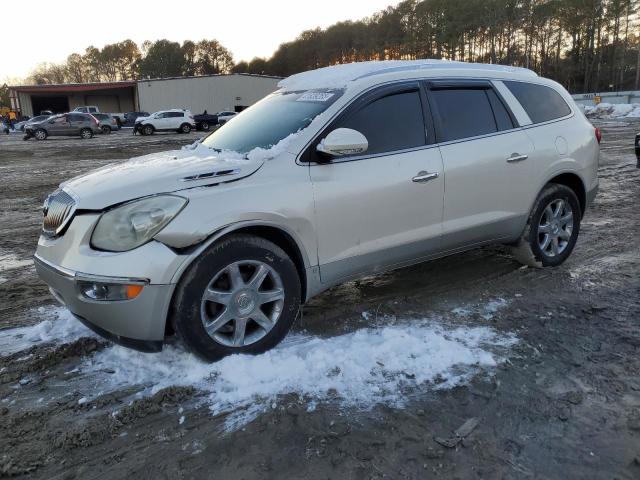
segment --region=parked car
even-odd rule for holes
[[[47,120],[52,115],[39,115],[27,120],[18,123],[14,125],[15,129],[17,130],[24,131],[27,125],[28,125],[41,122]]]
[[[189,110],[172,109],[163,111],[156,112],[150,116],[137,118],[134,128],[134,134],[139,132],[145,135],[150,135],[156,132],[160,132],[175,131],[179,133],[190,133],[192,129],[196,128],[194,118]]]
[[[95,106],[81,106],[76,108],[71,112],[84,113],[90,113],[88,114],[100,113],[99,107]]]
[[[194,115],[194,119],[197,130],[202,131],[208,131],[219,123],[218,120],[218,116],[215,114],[210,114],[204,113],[202,114]]]
[[[133,127],[134,126],[137,119],[141,117],[147,117],[151,115],[147,112],[128,112],[124,114],[124,119],[123,126],[129,127]]]
[[[33,137],[39,140],[44,140],[50,136],[79,136],[84,139],[90,138],[95,134],[101,133],[98,120],[93,116],[89,114],[77,113],[68,113],[50,117],[46,120],[30,124],[25,126],[25,141]]]
[[[103,134],[109,134],[113,131],[117,131],[119,128],[116,118],[108,114],[95,113],[91,115],[96,118],[99,122],[100,129]]]
[[[216,114],[218,121],[218,123],[222,125],[237,115],[237,112],[229,111],[221,111]]]
[[[431,61],[349,63],[298,74],[279,82],[280,89],[247,109],[232,122],[187,149],[155,154],[95,171],[62,184],[45,202],[43,229],[34,260],[40,276],[79,319],[105,337],[131,347],[149,351],[161,350],[166,331],[174,331],[189,349],[209,361],[234,353],[261,353],[277,344],[286,334],[298,314],[300,304],[332,286],[352,279],[496,243],[511,245],[521,261],[549,268],[564,263],[576,244],[582,216],[598,191],[599,131],[588,122],[564,88],[525,69],[504,66]]]
[[[74,108],[73,112],[80,113],[87,113],[92,114],[101,113],[105,113],[100,111],[99,107],[95,106],[82,106]],[[120,128],[125,121],[125,113],[108,113],[106,114],[110,115],[115,118],[118,128]]]

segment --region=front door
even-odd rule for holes
[[[364,134],[369,143],[368,150],[361,155],[335,158],[324,164],[319,156],[309,165],[315,203],[320,272],[323,283],[332,283],[365,273],[411,263],[436,251],[440,243],[444,185],[442,162],[438,148],[432,145],[434,138],[424,92],[417,83],[383,87],[360,98],[312,143],[311,159],[316,154],[314,146],[334,128],[351,128]]]
[[[51,136],[55,136],[64,135],[69,128],[68,115],[63,115],[58,117],[54,117],[53,119],[49,120],[48,129],[48,134]]]

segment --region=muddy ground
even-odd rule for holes
[[[585,216],[576,250],[565,264],[555,269],[523,269],[501,247],[487,248],[347,284],[330,290],[306,305],[294,332],[326,339],[365,328],[411,321],[416,318],[436,318],[450,326],[487,326],[518,339],[497,367],[447,388],[438,388],[439,379],[409,388],[402,405],[344,406],[336,390],[317,403],[294,392],[281,394],[252,420],[236,429],[224,428],[230,412],[213,414],[199,388],[186,385],[153,391],[135,382],[110,391],[96,388],[98,375],[84,373],[83,366],[113,346],[93,336],[69,337],[69,341],[36,341],[0,352],[0,476],[22,476],[32,478],[310,478],[572,478],[640,479],[640,176],[633,150],[633,136],[640,128],[640,123],[617,121],[600,124],[604,134],[600,168],[601,194]],[[0,333],[11,338],[11,329],[37,324],[57,311],[46,287],[38,280],[30,260],[37,241],[43,199],[62,180],[116,160],[167,149],[193,141],[197,136],[161,135],[134,138],[125,133],[88,140],[55,139],[39,143],[11,135],[0,139]],[[489,315],[473,307],[497,300],[503,305]],[[162,353],[148,360],[162,362]],[[462,316],[460,306],[470,306]],[[115,373],[108,368],[99,375]]]

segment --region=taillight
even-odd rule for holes
[[[602,135],[601,131],[597,126],[595,129],[595,135],[597,140],[599,144],[601,143]]]

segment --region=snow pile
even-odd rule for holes
[[[412,393],[419,389],[449,388],[467,381],[474,375],[490,371],[504,359],[503,355],[518,340],[512,335],[501,334],[488,327],[463,327],[448,329],[437,321],[421,319],[381,328],[363,329],[337,337],[323,338],[298,334],[290,335],[276,348],[259,356],[233,355],[213,364],[205,364],[178,346],[167,346],[162,353],[149,355],[116,346],[105,349],[86,361],[82,368],[84,375],[107,371],[115,373],[102,377],[96,388],[102,392],[134,384],[146,385],[148,394],[172,385],[191,386],[208,393],[206,401],[213,414],[228,413],[226,428],[232,430],[247,423],[268,408],[272,408],[280,394],[295,394],[312,406],[317,401],[337,400],[344,406],[354,406],[367,409],[378,403],[401,407]],[[487,311],[500,308],[492,305]]]
[[[46,318],[44,321],[32,326],[0,330],[0,356],[7,355],[26,349],[37,343],[53,343],[57,344],[70,342],[81,337],[93,336],[94,334],[74,317],[66,308],[60,307],[40,307],[37,311],[39,315]]]
[[[603,119],[622,118],[635,118],[640,117],[640,104],[636,103],[632,104],[619,104],[601,103],[595,106],[584,106],[584,113],[589,118],[599,118]]]

